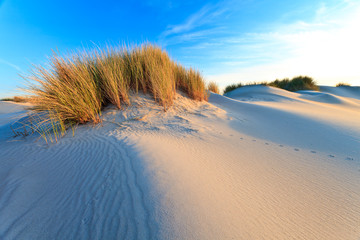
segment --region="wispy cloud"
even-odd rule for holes
[[[20,72],[22,71],[20,67],[5,60],[0,58],[0,64],[4,64],[11,67]]]
[[[209,6],[204,6],[202,9],[189,17],[185,22],[177,25],[171,25],[166,28],[168,29],[164,31],[161,35],[161,37],[165,37],[164,38],[170,35],[177,34],[185,32],[192,30],[196,27],[202,24],[202,20],[204,17],[209,11]]]
[[[185,21],[179,24],[170,25],[161,33],[159,37],[159,41],[161,45],[170,45],[179,43],[184,41],[189,42],[215,33],[222,28],[213,23],[219,18],[228,10],[228,5],[223,2],[216,4],[207,4],[199,10],[193,14],[188,17]]]

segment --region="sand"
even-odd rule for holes
[[[199,103],[178,95],[174,106],[165,113],[149,97],[139,96],[123,113],[110,106],[103,114],[103,124],[95,126],[87,125],[77,127],[74,137],[70,132],[56,144],[47,144],[35,134],[24,138],[13,138],[9,126],[25,114],[24,106],[0,101],[0,239],[360,239],[360,95],[357,88],[340,88],[322,87],[322,92],[304,91],[293,93],[270,87],[256,86],[238,89],[225,96],[211,94],[209,103]]]

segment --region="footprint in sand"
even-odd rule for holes
[[[241,140],[243,140],[242,136],[240,139]]]
[[[270,144],[266,142],[265,145],[269,145]]]
[[[254,139],[251,141],[256,142],[256,140]]]
[[[334,158],[336,156],[332,155],[328,155],[329,157]]]
[[[351,157],[347,157],[346,160],[351,161],[353,161],[355,159]]]
[[[294,147],[294,151],[299,151],[299,149],[295,148]]]
[[[279,147],[283,147],[283,145],[279,145]]]
[[[316,152],[317,151],[312,151],[310,152],[315,154]]]

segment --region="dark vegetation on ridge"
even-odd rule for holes
[[[313,90],[318,91],[319,87],[317,86],[315,81],[310,77],[306,76],[298,76],[291,79],[291,80],[287,78],[282,80],[278,80],[278,79],[272,82],[249,83],[244,85],[240,83],[238,84],[233,84],[226,87],[224,91],[224,94],[238,88],[245,86],[259,85],[270,86],[279,88],[290,91],[309,90]]]
[[[350,86],[350,84],[342,82],[341,82],[337,84],[336,83],[336,87],[349,86]]]
[[[20,103],[29,102],[29,98],[20,96],[15,96],[13,97],[12,97],[0,99],[0,101],[10,101]]]

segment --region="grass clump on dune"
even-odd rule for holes
[[[251,83],[243,84],[241,83],[228,85],[225,89],[224,92],[224,94],[228,92],[232,91],[238,88],[240,88],[246,86],[252,86],[263,85],[265,86],[269,84],[266,82],[253,82]]]
[[[213,81],[209,83],[207,89],[212,92],[218,94],[220,94],[220,91],[218,85],[214,82]]]
[[[280,88],[289,91],[310,90],[314,90],[318,92],[319,88],[316,83],[311,77],[305,76],[298,76],[291,79],[291,80],[287,78],[280,80],[276,80],[272,82],[249,83],[244,85],[240,83],[238,84],[233,84],[226,87],[224,93],[226,93],[241,87],[248,86],[260,85],[269,86]]]
[[[192,68],[188,69],[187,69],[182,66],[178,64],[174,64],[173,66],[175,75],[176,87],[181,90],[188,94],[188,96],[195,100],[201,101],[203,100],[207,100],[206,87],[200,72]]]
[[[336,83],[336,87],[349,86],[350,86],[350,84],[342,82],[341,82],[337,84]]]
[[[224,90],[224,94],[225,94],[234,90],[238,88],[240,88],[244,86],[242,83],[237,83],[239,84],[233,84],[226,86]]]
[[[15,96],[11,98],[6,98],[0,99],[0,101],[11,101],[19,103],[23,103],[31,101],[30,100],[30,98],[21,96]]]
[[[290,91],[309,90],[313,90],[318,91],[319,87],[317,86],[315,81],[310,77],[306,76],[298,76],[291,79],[292,80],[286,79],[280,80],[276,80],[268,84],[271,86],[281,88]]]
[[[107,50],[99,50],[94,52],[92,57],[93,63],[90,62],[89,66],[92,70],[95,82],[97,83],[103,103],[104,104],[110,103],[114,105],[120,109],[123,103],[130,104],[129,95],[130,84],[130,80],[126,73],[126,63],[123,57],[121,52],[116,50],[112,48],[108,48]]]
[[[32,100],[33,110],[40,112],[46,111],[57,115],[61,121],[84,123],[90,121],[98,124],[102,103],[102,97],[99,85],[96,78],[94,62],[90,61],[91,56],[85,53],[78,53],[66,58],[55,55],[50,59],[50,64],[49,68],[40,67],[36,67],[29,78],[32,82],[27,91],[33,95]]]
[[[165,109],[172,105],[176,89],[175,88],[176,84],[175,82],[174,63],[170,59],[167,53],[163,51],[159,48],[150,45],[142,48],[141,55],[139,55],[143,58],[144,74],[144,85],[147,85],[149,90],[153,96],[155,100],[161,104]]]
[[[25,77],[30,83],[26,91],[30,93],[34,111],[45,113],[46,118],[54,118],[50,122],[60,122],[61,126],[70,126],[74,124],[90,122],[96,123],[100,122],[101,109],[110,103],[121,109],[123,104],[131,104],[130,99],[131,92],[137,93],[140,91],[151,94],[158,103],[163,106],[165,111],[171,106],[175,97],[176,89],[181,89],[192,99],[201,101],[208,99],[205,87],[205,82],[199,72],[191,68],[187,69],[171,60],[166,51],[154,45],[145,44],[134,48],[124,47],[109,47],[92,51],[75,52],[65,58],[55,54],[51,57],[49,67],[36,66],[29,76]]]

